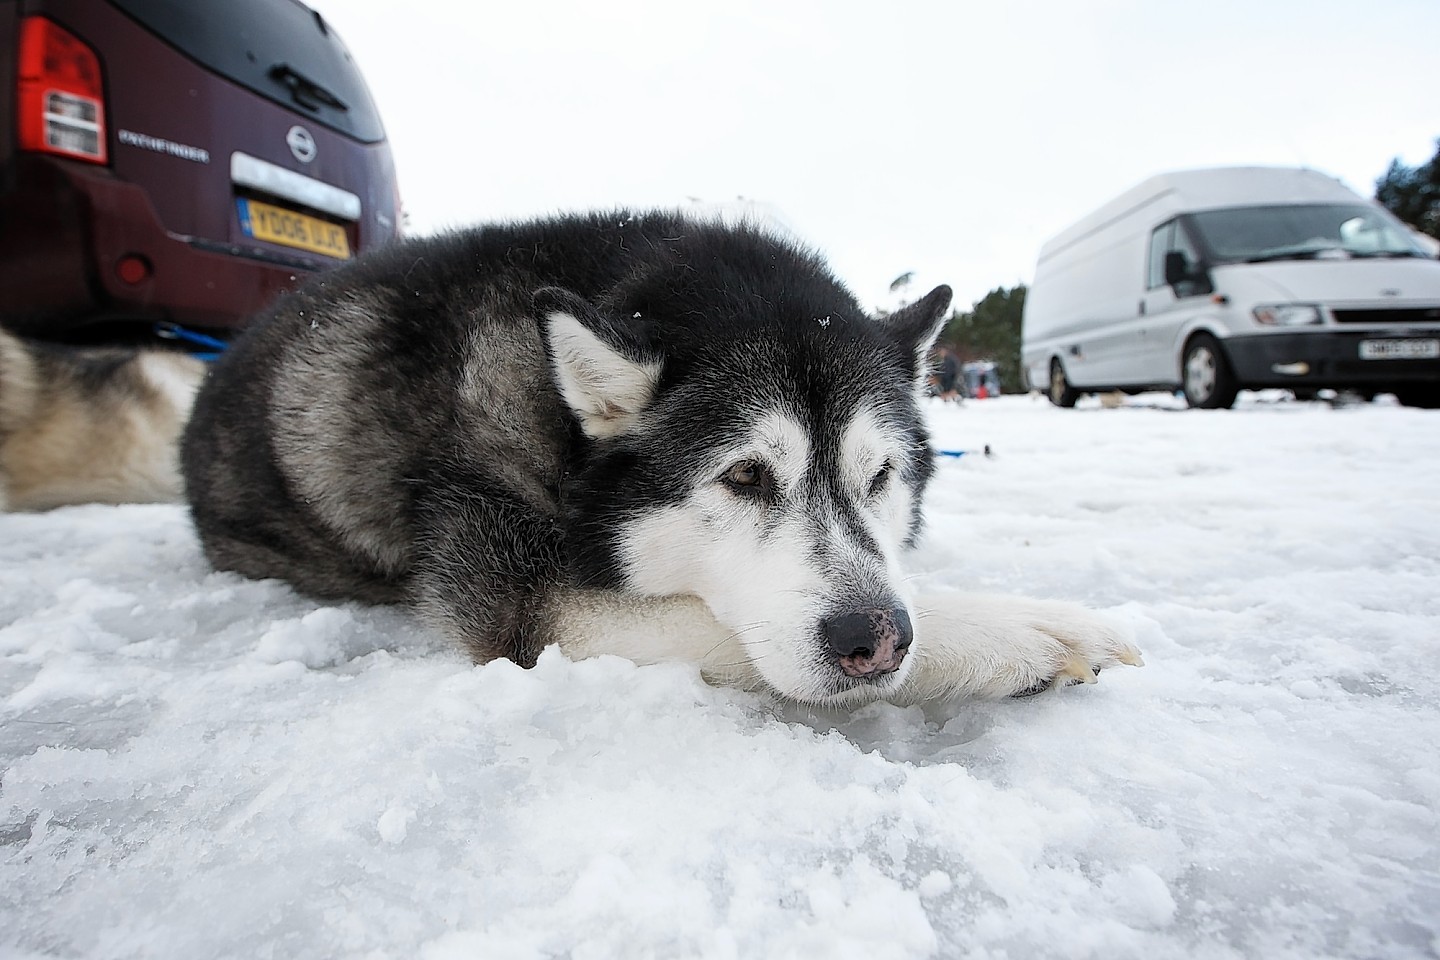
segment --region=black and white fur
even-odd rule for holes
[[[202,388],[182,449],[187,492],[206,552],[215,566],[257,578],[278,577],[317,597],[411,604],[479,661],[504,656],[526,666],[551,642],[573,656],[617,654],[643,662],[693,660],[711,677],[814,703],[1030,692],[1064,675],[1091,681],[1093,667],[1140,658],[1113,628],[1080,608],[1060,603],[962,595],[912,597],[902,570],[903,553],[918,534],[932,456],[916,398],[951,296],[944,286],[887,319],[871,319],[814,255],[762,232],[659,213],[617,213],[494,226],[406,243],[326,274],[283,300],[235,343]]]

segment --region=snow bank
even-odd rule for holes
[[[1027,700],[822,713],[705,685],[686,668],[543,656],[535,670],[470,665],[397,610],[315,604],[278,585],[209,572],[180,508],[84,507],[0,518],[0,955],[139,957],[929,957],[1418,957],[1440,952],[1440,716],[1434,667],[1440,635],[1440,415],[1381,403],[1348,409],[1247,398],[1235,412],[1177,412],[1167,398],[1145,397],[1123,409],[1059,411],[1023,396],[930,409],[939,447],[994,448],[997,456],[941,460],[918,568],[923,581],[1074,599],[1108,610],[1134,625],[1149,665]]]

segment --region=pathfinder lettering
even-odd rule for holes
[[[119,142],[126,144],[196,162],[208,164],[210,159],[209,151],[203,149],[178,143],[123,129],[119,129],[118,134]]]

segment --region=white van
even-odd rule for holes
[[[1305,169],[1245,167],[1184,171],[1153,177],[1100,208],[1044,245],[1023,309],[1022,360],[1030,385],[1046,390],[1054,404],[1071,407],[1084,392],[1183,389],[1190,407],[1229,408],[1241,388],[1287,387],[1304,397],[1324,388],[1393,393],[1406,405],[1440,407],[1440,263],[1419,245],[1410,230],[1375,202],[1363,199],[1328,175]]]

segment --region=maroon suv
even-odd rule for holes
[[[20,334],[74,340],[131,325],[165,321],[217,331],[230,328],[311,273],[395,238],[401,217],[392,159],[378,114],[346,48],[319,14],[296,0],[0,0],[0,321]]]

